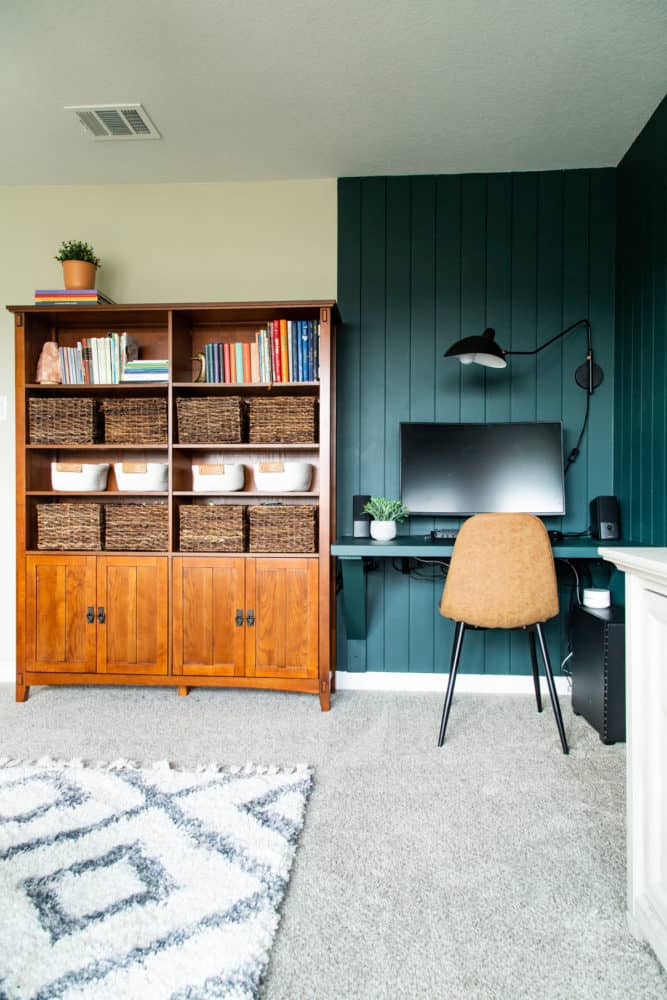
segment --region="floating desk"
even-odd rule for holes
[[[357,640],[366,638],[366,587],[364,567],[364,560],[386,558],[392,559],[409,558],[420,558],[435,559],[451,557],[454,545],[453,541],[434,541],[427,535],[402,535],[389,542],[380,542],[365,538],[341,537],[331,546],[331,554],[339,560],[343,579],[342,599],[347,638]],[[574,538],[552,543],[554,558],[594,560],[602,560],[599,549],[625,548],[636,543],[626,541],[602,542],[589,538]]]

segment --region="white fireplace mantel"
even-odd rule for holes
[[[663,966],[667,969],[667,548],[601,548],[599,554],[626,574],[626,636],[628,907],[630,927],[634,934],[650,944]]]

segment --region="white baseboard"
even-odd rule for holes
[[[336,685],[338,690],[399,691],[416,693],[423,692],[435,692],[444,694],[449,674],[369,671],[365,672],[336,671]],[[478,675],[460,673],[457,678],[456,693],[509,694],[534,694],[532,675],[494,675],[490,674]],[[11,661],[0,661],[0,683],[13,683],[15,679],[15,663]],[[560,676],[555,678],[558,695],[568,695],[570,691],[567,678]],[[545,679],[541,678],[543,696],[548,697]]]
[[[16,666],[14,661],[0,661],[0,683],[10,683],[15,681],[16,675]]]
[[[336,671],[336,690],[358,690],[397,691],[417,693],[422,692],[436,692],[444,694],[449,674],[368,671],[364,672]],[[534,694],[534,689],[532,675],[502,675],[486,674],[480,675],[459,673],[456,682],[456,693],[511,694]],[[570,691],[567,677],[559,676],[555,680],[558,695],[568,695]],[[549,698],[545,679],[541,677],[541,686],[544,697]]]

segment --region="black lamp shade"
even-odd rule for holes
[[[495,343],[495,330],[487,327],[481,335],[466,337],[453,344],[446,352],[444,356],[455,358],[463,364],[470,364],[475,363],[486,367],[499,368],[505,368],[507,364],[504,351]]]

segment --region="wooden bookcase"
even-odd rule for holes
[[[322,710],[329,710],[335,675],[335,592],[330,545],[335,533],[334,301],[296,301],[63,307],[8,306],[15,317],[16,371],[17,634],[16,700],[25,701],[31,685],[72,683],[172,685],[184,696],[192,686],[225,686],[280,689],[318,694]],[[300,458],[315,466],[308,492],[275,494],[273,500],[318,506],[318,544],[316,553],[182,552],[179,545],[180,505],[206,502],[258,504],[272,495],[257,491],[252,472],[252,462]],[[180,444],[178,439],[177,402],[180,397],[223,394],[247,397],[308,396],[317,398],[318,440],[302,444]],[[105,399],[164,397],[168,408],[168,437],[163,445],[35,444],[30,442],[29,399],[48,396]],[[209,342],[253,342],[257,330],[276,318],[320,322],[319,381],[265,384],[227,384],[194,382],[198,365],[192,359]],[[132,503],[148,499],[168,507],[168,536],[163,551],[138,552],[94,551],[48,551],[38,548],[36,505],[55,503]],[[104,337],[110,331],[127,332],[139,343],[140,357],[169,359],[169,383],[104,385],[41,385],[34,382],[38,358],[45,341],[55,339],[61,347],[74,346],[84,337]],[[99,492],[64,492],[51,489],[51,461],[67,463],[103,462],[111,464],[106,490]],[[192,463],[228,461],[246,464],[245,488],[241,492],[204,494],[193,490]],[[167,491],[130,493],[117,489],[113,462],[167,462],[169,475]]]

